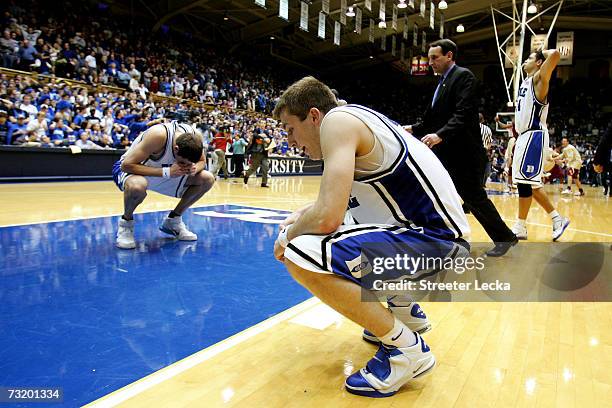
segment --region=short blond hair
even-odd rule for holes
[[[338,102],[335,96],[329,87],[312,76],[307,76],[294,83],[285,90],[279,99],[275,107],[273,114],[274,118],[279,119],[282,112],[286,111],[291,115],[295,115],[301,120],[305,120],[311,108],[318,108],[323,114],[338,106]]]

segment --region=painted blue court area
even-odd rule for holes
[[[272,254],[278,221],[286,216],[286,212],[225,205],[191,209],[183,216],[187,226],[199,236],[198,242],[179,242],[165,236],[158,228],[167,211],[135,215],[137,248],[133,251],[114,248],[117,217],[110,217],[0,228],[1,261],[0,268],[0,386],[63,386],[65,407],[85,404],[245,329],[310,297],[307,291],[295,283]],[[33,402],[28,406],[42,406]]]

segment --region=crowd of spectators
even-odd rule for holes
[[[0,18],[1,29],[0,50],[2,66],[83,81],[89,84],[113,85],[138,93],[144,100],[149,93],[190,99],[231,108],[271,112],[274,101],[282,87],[276,84],[270,64],[261,64],[254,55],[246,67],[242,61],[203,45],[189,34],[178,34],[163,26],[158,32],[152,33],[150,24],[139,24],[124,17],[110,14],[108,7],[101,3],[96,5],[86,2],[70,3],[64,2],[60,9],[52,3],[32,0],[10,3]]]
[[[89,91],[85,85],[69,84],[60,79],[41,84],[28,75],[18,75],[10,79],[7,74],[0,74],[0,144],[18,145],[28,147],[67,147],[73,145],[86,149],[125,148],[143,131],[155,124],[174,119],[192,124],[201,131],[208,146],[214,137],[241,138],[248,142],[253,135],[264,135],[274,141],[275,146],[270,153],[285,156],[304,156],[304,152],[289,146],[286,133],[277,122],[257,112],[245,110],[241,111],[219,106],[209,106],[160,97],[156,102],[151,96],[144,100],[135,92],[105,91]]]
[[[173,119],[189,122],[202,130],[208,144],[217,133],[248,140],[253,134],[264,135],[274,141],[275,146],[269,153],[287,156],[303,156],[304,152],[289,146],[286,133],[272,119],[267,119],[282,88],[274,82],[271,70],[253,58],[250,71],[240,61],[227,56],[220,57],[213,47],[202,47],[193,38],[184,38],[163,28],[158,34],[152,34],[149,27],[126,23],[125,19],[109,15],[101,3],[95,11],[85,2],[66,6],[62,11],[49,4],[36,1],[16,2],[12,1],[0,18],[1,29],[0,50],[2,66],[42,74],[35,79],[28,75],[0,75],[0,144],[43,147],[65,147],[73,145],[86,149],[127,148],[138,134],[151,125]]]
[[[164,26],[152,33],[150,22],[139,24],[128,17],[113,15],[104,3],[64,3],[62,8],[36,0],[12,0],[4,8],[0,17],[0,64],[4,67],[43,74],[35,78],[29,75],[0,75],[0,144],[49,147],[65,147],[73,145],[86,149],[126,149],[138,134],[154,124],[173,119],[189,122],[201,130],[208,145],[214,137],[229,139],[228,151],[232,152],[235,141],[242,139],[248,142],[255,134],[274,141],[270,154],[302,157],[306,153],[288,145],[286,132],[269,115],[277,98],[289,81],[273,74],[272,65],[253,56],[247,62],[205,45],[188,34],[175,33]],[[609,119],[601,113],[612,90],[609,81],[553,80],[549,97],[553,106],[549,113],[550,142],[557,146],[562,137],[568,137],[582,155],[585,165],[592,161],[593,150]],[[414,123],[420,121],[436,81],[404,81],[398,87],[394,77],[381,75],[375,79],[356,76],[352,80],[328,81],[332,86],[337,85],[341,97],[349,102],[367,105],[402,123]],[[506,110],[505,90],[492,84],[484,84],[478,107],[494,130],[494,113]],[[503,159],[508,138],[505,132],[495,133],[491,156],[494,171],[491,178],[498,177],[503,169]],[[586,170],[584,178],[592,175]]]

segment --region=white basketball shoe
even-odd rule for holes
[[[188,230],[182,220],[182,217],[176,217],[172,218],[166,217],[163,222],[159,229],[163,232],[174,236],[182,241],[196,241],[198,236],[194,233]]]
[[[358,395],[377,398],[393,396],[405,383],[411,380],[429,374],[434,367],[436,362],[434,355],[418,333],[414,333],[417,339],[416,345],[403,348],[397,348],[381,344],[375,356],[368,362],[366,366],[348,377],[345,382],[345,388],[350,393]]]
[[[511,229],[511,230],[516,236],[519,240],[527,240],[527,231],[526,226],[518,221],[516,221],[516,222]]]
[[[122,218],[119,218],[117,235],[116,236],[116,247],[124,249],[135,249],[136,245],[134,237],[134,220],[126,220]]]
[[[558,217],[558,219],[554,220],[553,223],[553,230],[552,237],[553,241],[557,241],[561,236],[569,225],[571,223],[570,222],[569,218],[563,217]]]

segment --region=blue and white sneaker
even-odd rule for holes
[[[569,218],[561,217],[559,219],[553,222],[553,230],[552,237],[553,241],[557,241],[559,239],[566,229],[569,226],[570,222]]]
[[[387,301],[389,310],[403,323],[412,331],[421,334],[423,334],[431,330],[431,326],[425,314],[418,303],[411,302],[406,306],[398,306],[391,302],[393,301]],[[380,344],[380,340],[372,333],[365,329],[364,330],[362,336],[364,340],[374,344]]]
[[[366,367],[349,376],[345,382],[345,388],[350,393],[363,396],[378,398],[392,396],[406,383],[411,380],[429,374],[434,367],[436,362],[434,355],[419,334],[415,334],[417,338],[417,343],[411,347],[397,348],[381,344],[375,356],[367,363]]]

